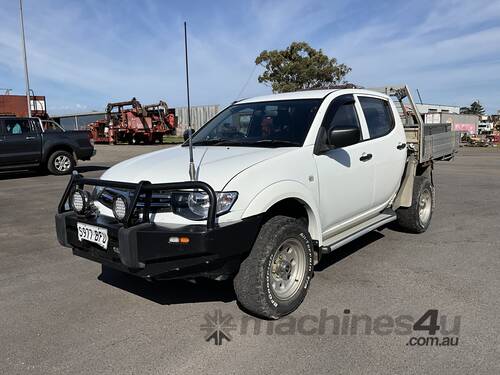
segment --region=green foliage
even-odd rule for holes
[[[271,84],[273,92],[277,93],[294,91],[302,89],[308,89],[326,87],[341,83],[345,83],[344,78],[352,69],[344,64],[338,64],[336,58],[330,58],[323,53],[321,49],[317,50],[311,47],[305,42],[294,42],[284,50],[262,51],[255,61],[256,65],[261,65],[266,69],[258,78],[259,83]]]
[[[469,114],[484,115],[485,113],[484,107],[481,105],[479,101],[475,101],[468,107],[461,107],[460,109],[460,113],[465,114]]]

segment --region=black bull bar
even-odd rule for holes
[[[129,190],[133,192],[123,224],[125,228],[138,224],[149,223],[150,219],[151,200],[153,191],[164,190],[201,190],[208,194],[209,202],[209,207],[207,219],[207,230],[214,229],[216,220],[216,194],[213,188],[205,182],[197,181],[193,181],[153,184],[148,181],[141,181],[138,183],[133,183],[114,181],[86,178],[75,172],[71,177],[58,206],[58,214],[70,211],[70,208],[66,206],[69,196],[76,188],[83,189],[85,185],[123,189]],[[139,199],[144,193],[144,204],[142,212],[142,219],[138,222],[133,220],[135,210]]]

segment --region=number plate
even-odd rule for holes
[[[86,240],[97,244],[103,248],[107,249],[108,242],[108,238],[107,229],[83,223],[77,222],[78,239],[79,241]]]

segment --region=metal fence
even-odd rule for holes
[[[204,106],[191,106],[191,124],[194,130],[197,130],[212,118],[220,111],[220,105],[208,105]],[[187,107],[175,107],[175,113],[178,118],[178,124],[179,128],[183,128],[187,127],[188,123],[188,114]]]

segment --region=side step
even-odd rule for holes
[[[322,247],[320,248],[321,254],[327,254],[342,246],[383,225],[396,220],[398,215],[391,209],[387,209],[378,215],[368,220],[330,238],[324,242]]]

